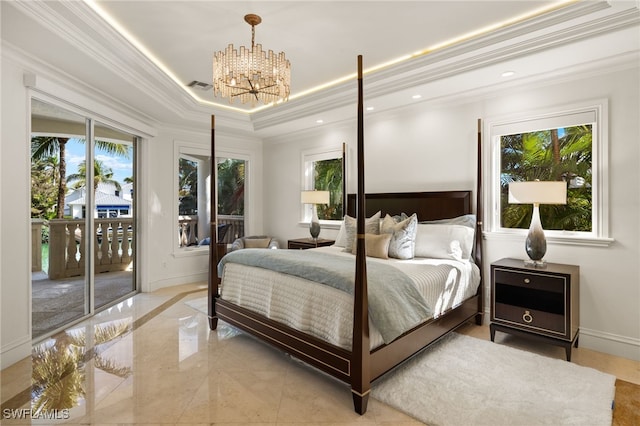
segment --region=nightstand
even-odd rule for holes
[[[578,347],[579,327],[579,266],[549,263],[543,268],[526,267],[522,260],[506,258],[491,264],[491,322],[490,327],[491,341],[494,341],[495,330],[523,336],[560,346],[565,348],[567,361],[571,361],[571,347]]]
[[[335,240],[325,239],[320,238],[316,240],[309,238],[302,238],[300,239],[294,239],[288,240],[288,249],[307,249],[328,246],[335,244]]]

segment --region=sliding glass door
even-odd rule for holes
[[[82,318],[135,292],[135,244],[134,173],[136,137],[54,104],[32,99],[31,170],[31,215],[32,227],[31,248],[32,270],[32,335],[35,339],[47,336]]]
[[[97,310],[135,291],[134,266],[135,245],[134,196],[134,173],[136,136],[119,131],[102,123],[96,123],[95,128],[93,188],[95,194],[94,201],[95,210],[93,215],[95,236],[94,255],[94,305]]]

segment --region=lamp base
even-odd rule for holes
[[[528,260],[524,260],[524,264],[526,267],[537,268],[546,268],[547,264],[546,261],[542,260],[536,260],[526,259]]]
[[[316,204],[312,205],[312,216],[310,224],[310,229],[309,227],[311,237],[313,240],[317,240],[320,233],[321,228],[318,217],[317,213]]]
[[[319,222],[311,222],[310,227],[310,234],[312,239],[317,240],[320,233],[320,226]]]
[[[527,237],[525,241],[525,248],[526,252],[529,257],[529,260],[525,260],[525,266],[537,268],[542,268],[546,267],[546,263],[543,259],[547,248],[545,235],[540,220],[538,203],[534,203],[531,222]]]

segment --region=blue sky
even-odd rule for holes
[[[96,159],[100,161],[114,172],[114,179],[123,184],[124,178],[133,176],[132,164],[133,160],[131,155],[130,158],[124,158],[112,155],[96,148],[95,155]],[[67,175],[77,173],[79,164],[85,159],[85,147],[84,143],[80,143],[77,139],[71,139],[67,142],[66,149]]]

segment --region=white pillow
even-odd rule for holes
[[[470,259],[474,240],[474,229],[466,226],[460,225],[428,224],[418,224],[418,226],[415,243],[415,251],[414,255],[418,257],[461,260],[466,260]]]
[[[345,247],[346,241],[346,236],[345,221],[343,220],[340,227],[338,234],[335,241],[334,245],[340,247]]]

